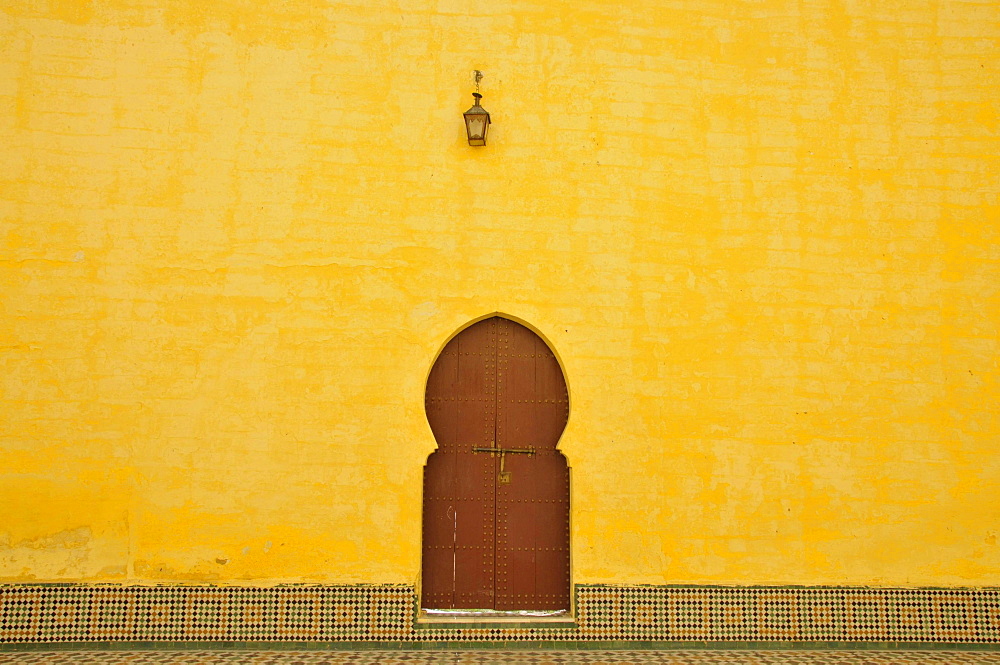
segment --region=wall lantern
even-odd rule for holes
[[[490,115],[480,104],[480,100],[482,96],[479,92],[479,83],[483,76],[479,70],[475,70],[476,91],[473,95],[475,99],[474,104],[470,109],[463,114],[466,126],[469,145],[474,146],[482,146],[486,145],[486,138],[489,126],[491,122]]]

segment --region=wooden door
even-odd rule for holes
[[[432,609],[569,610],[569,478],[566,460],[556,447],[568,417],[568,397],[562,370],[548,346],[530,330],[510,320],[496,317],[471,325],[448,343],[430,372],[426,394],[427,417],[439,447],[428,459],[424,479],[422,587],[422,607]]]

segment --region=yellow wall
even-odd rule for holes
[[[419,573],[422,464],[434,445],[422,406],[424,380],[439,348],[468,321],[498,311],[528,322],[549,339],[565,365],[573,406],[562,446],[573,468],[573,581],[588,583],[1000,584],[1000,369],[1000,121],[1000,5],[994,2],[535,0],[351,0],[332,2],[14,0],[0,12],[0,580],[416,582]],[[474,68],[484,70],[483,103],[495,121],[487,148],[466,145],[460,115],[470,104]]]

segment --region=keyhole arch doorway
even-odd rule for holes
[[[441,610],[551,611],[570,610],[569,465],[557,445],[569,418],[569,397],[564,373],[552,349],[538,334],[514,320],[499,315],[477,321],[460,331],[443,347],[428,376],[425,397],[426,416],[437,443],[424,468],[421,597],[421,608]]]

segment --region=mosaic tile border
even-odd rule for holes
[[[921,665],[997,665],[999,653],[912,651],[845,651],[817,650],[779,651],[685,650],[655,651],[630,649],[610,650],[529,650],[485,649],[474,652],[449,650],[401,651],[271,651],[237,651],[201,648],[185,651],[159,650],[151,651],[117,650],[36,651],[6,657],[0,652],[0,664],[136,665],[225,665],[231,663],[237,665],[560,665]]]
[[[541,644],[642,644],[690,642],[724,644],[787,642],[1000,645],[1000,589],[913,589],[826,587],[612,586],[580,585],[576,587],[576,625],[552,627],[526,622],[508,626],[463,627],[415,624],[416,592],[410,585],[291,586],[275,587],[0,585],[0,645],[78,643],[270,642],[429,645],[472,643]]]

